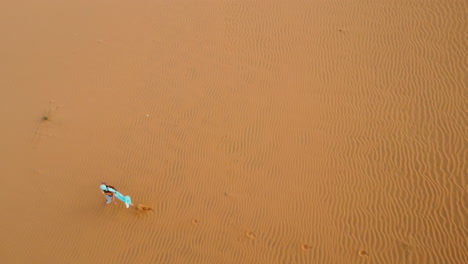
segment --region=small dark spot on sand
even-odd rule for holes
[[[48,116],[44,116],[40,119],[43,121],[45,121],[49,120],[49,117]]]

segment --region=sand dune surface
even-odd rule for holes
[[[0,132],[1,223],[0,234],[0,258],[3,263],[379,263],[468,264],[468,182],[467,50],[466,1],[340,0],[104,0],[36,1],[20,0],[5,2],[0,10],[0,75],[2,128]],[[107,205],[98,185],[104,180],[135,201],[153,207],[153,213],[124,208],[124,204]]]

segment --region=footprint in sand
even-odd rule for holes
[[[312,246],[307,244],[302,244],[301,247],[302,250],[307,251],[311,250],[312,248]]]
[[[358,251],[358,255],[362,257],[369,257],[369,253],[365,250],[362,249]]]
[[[412,253],[414,249],[415,248],[408,243],[401,241],[400,242],[399,240],[398,245],[402,250],[403,248],[404,254],[405,252],[405,257],[407,257],[408,258]]]
[[[256,238],[255,232],[254,234],[252,231],[247,231],[249,232],[246,232],[247,239],[248,238],[251,240],[257,239]]]
[[[193,219],[192,222],[192,224],[198,224],[199,222],[199,220],[197,219]]]

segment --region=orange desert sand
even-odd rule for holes
[[[0,117],[0,159],[1,197],[0,258],[2,263],[233,263],[312,263],[468,264],[468,193],[467,2],[463,0],[75,0],[3,1],[0,13]],[[104,180],[135,201],[153,207],[153,213],[124,208],[124,204],[106,205],[98,186]]]

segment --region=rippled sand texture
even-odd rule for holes
[[[0,133],[1,220],[0,237],[0,258],[3,263],[397,263],[468,264],[467,179],[468,170],[467,51],[466,1],[340,0],[161,0],[30,1],[20,0],[4,3],[0,11],[1,48],[0,53],[0,115],[3,121]],[[136,202],[154,207],[154,213],[139,213],[120,204],[106,206],[97,185],[104,179]]]

